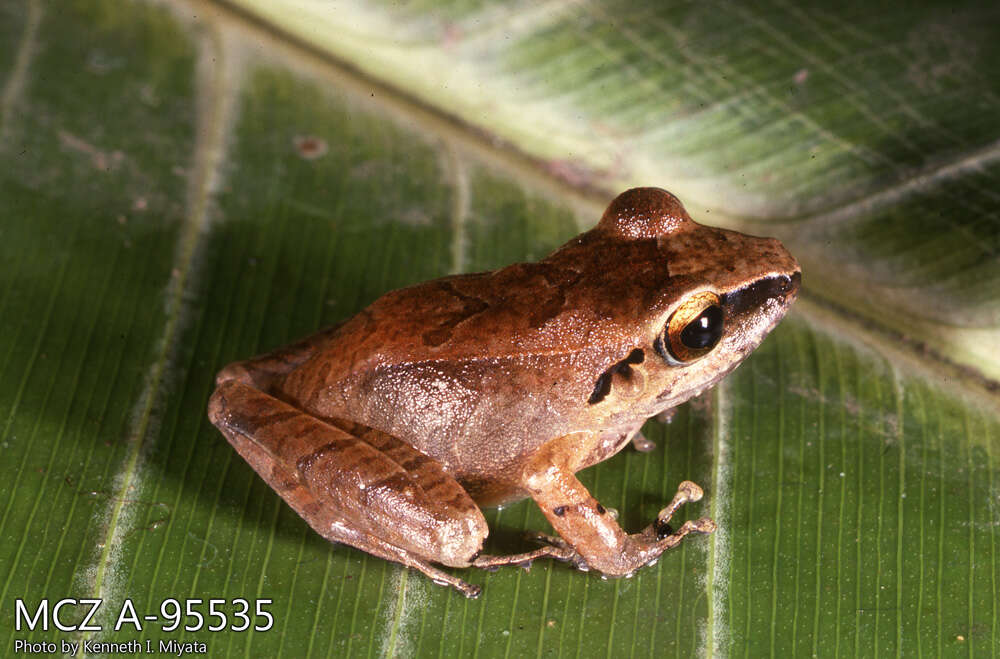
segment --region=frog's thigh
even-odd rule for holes
[[[479,551],[489,530],[481,513],[459,484],[444,472],[439,463],[390,436],[359,426],[345,424],[363,434],[363,438],[320,420],[240,381],[220,383],[209,405],[210,418],[248,463],[319,533],[331,541],[346,543],[377,555],[423,569],[418,558],[457,567],[467,566]]]
[[[216,380],[217,385],[230,380],[238,380],[264,391],[269,390],[277,379],[285,375],[309,359],[317,350],[321,350],[323,345],[340,327],[341,322],[295,343],[249,359],[229,364],[218,373]]]

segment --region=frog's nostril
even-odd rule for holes
[[[794,299],[801,285],[801,271],[796,271],[790,276],[786,276],[782,277],[782,285],[778,288],[777,292],[783,296],[785,300]]]
[[[791,276],[783,275],[777,278],[774,287],[774,292],[777,294],[782,294],[786,295],[790,292],[794,291],[798,289],[801,277],[799,272],[795,272]]]

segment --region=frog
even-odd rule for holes
[[[590,493],[575,474],[615,455],[630,443],[645,451],[655,446],[640,433],[647,419],[668,416],[677,406],[709,389],[739,365],[780,321],[797,296],[802,276],[798,263],[779,241],[696,223],[676,196],[661,188],[628,189],[611,202],[597,224],[537,262],[517,263],[492,271],[448,276],[386,293],[351,318],[289,346],[223,367],[208,405],[208,418],[249,465],[322,537],[415,569],[471,598],[482,591],[444,568],[498,569],[550,558],[609,577],[625,577],[654,562],[690,534],[709,534],[717,528],[710,517],[688,520],[675,529],[670,522],[682,505],[702,499],[703,488],[685,479],[670,503],[643,529],[627,534],[611,511]],[[537,533],[535,549],[513,554],[484,554],[489,528],[481,509],[528,498],[536,502],[555,534]]]

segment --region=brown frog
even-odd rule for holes
[[[701,393],[736,367],[780,320],[796,296],[800,281],[799,265],[778,241],[700,225],[692,221],[678,199],[662,189],[637,187],[614,199],[595,228],[573,239],[538,263],[518,263],[495,271],[446,277],[387,293],[351,319],[293,345],[222,369],[209,405],[209,417],[241,455],[321,536],[414,568],[472,598],[481,590],[433,566],[497,568],[549,556],[612,576],[628,575],[678,544],[687,533],[714,531],[710,518],[686,522],[675,531],[667,524],[678,507],[703,495],[695,483],[682,482],[673,501],[643,531],[629,535],[575,477],[577,471],[611,457],[631,441],[647,446],[638,431],[643,423]],[[477,505],[494,505],[531,496],[559,535],[533,551],[506,557],[480,553],[489,529]]]

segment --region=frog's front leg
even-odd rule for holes
[[[372,429],[343,422],[346,431],[331,420],[317,418],[252,386],[242,378],[222,379],[209,402],[209,417],[239,453],[298,514],[327,540],[348,544],[374,555],[418,569],[438,583],[452,586],[470,598],[477,596],[480,589],[429,565],[430,561],[454,567],[468,567],[480,551],[489,529],[479,509],[460,485],[444,471],[439,463],[395,438]]]
[[[527,475],[525,484],[530,493],[558,534],[578,555],[577,561],[608,576],[626,576],[655,560],[665,551],[678,545],[685,535],[692,532],[711,533],[717,526],[708,518],[685,522],[675,533],[668,523],[675,511],[685,503],[699,500],[702,496],[702,489],[690,481],[684,481],[670,504],[660,512],[655,522],[637,534],[626,534],[613,516],[596,500],[570,471],[550,464]]]

